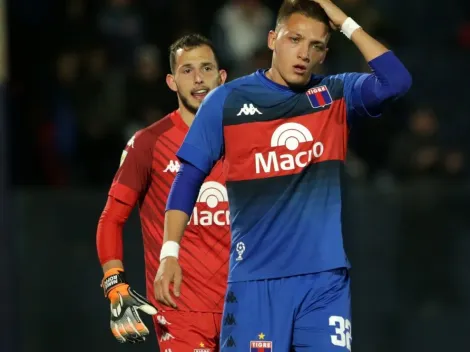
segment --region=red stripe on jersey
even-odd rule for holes
[[[344,161],[346,157],[348,130],[346,118],[346,107],[344,99],[333,101],[328,109],[313,113],[299,116],[268,121],[257,122],[225,126],[224,130],[225,146],[225,160],[227,171],[227,181],[233,181],[257,179],[295,174],[299,173],[309,164],[333,160],[339,160]]]
[[[319,93],[315,93],[315,97],[316,97],[320,106],[322,106],[326,105],[325,100],[321,92],[317,92]]]

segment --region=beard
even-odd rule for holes
[[[186,109],[193,114],[196,114],[199,106],[196,106],[190,103],[188,98],[177,92],[177,94],[181,102]]]
[[[198,105],[191,104],[188,98],[188,97],[181,94],[177,85],[178,90],[177,91],[177,95],[179,99],[185,108],[190,112],[195,115],[197,113],[200,103],[199,101]],[[217,79],[217,86],[219,86],[222,82],[220,76]],[[205,85],[204,87],[206,88],[210,87]],[[210,89],[209,90],[208,94],[209,92],[214,88]],[[191,94],[190,92],[189,95]]]

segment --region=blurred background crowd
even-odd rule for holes
[[[36,184],[65,187],[70,186],[85,186],[98,187],[108,184],[123,144],[137,129],[157,120],[176,107],[176,99],[166,86],[164,79],[168,70],[168,45],[183,34],[195,31],[205,34],[214,41],[230,80],[270,64],[270,54],[266,47],[266,33],[273,26],[279,1],[243,0],[197,2],[189,0],[118,0],[96,1],[84,0],[50,1],[12,0],[10,12],[11,54],[11,139],[16,146],[10,149],[14,184]],[[373,179],[386,173],[400,182],[423,176],[455,179],[465,174],[464,158],[470,147],[466,135],[470,129],[468,114],[470,102],[465,79],[469,74],[470,25],[468,5],[465,1],[450,0],[443,6],[425,0],[401,1],[379,0],[337,0],[338,4],[367,30],[388,45],[402,58],[413,74],[414,84],[411,94],[385,113],[385,118],[379,121],[366,120],[354,127],[351,138],[351,146],[356,162],[353,175],[362,178]],[[333,37],[324,72],[367,71],[368,67],[355,47],[340,35]]]
[[[28,282],[18,281],[19,298],[32,288],[54,299],[75,301],[76,307],[58,304],[66,311],[72,307],[75,315],[32,305],[21,314],[24,331],[36,333],[23,340],[22,351],[45,351],[56,345],[68,351],[83,350],[87,343],[76,342],[82,333],[96,345],[85,350],[100,351],[99,346],[115,346],[107,329],[107,308],[99,288],[100,272],[94,249],[94,233],[97,219],[124,146],[135,131],[163,117],[177,106],[176,96],[166,87],[165,76],[169,71],[167,47],[180,35],[197,31],[213,40],[230,80],[270,65],[270,53],[266,47],[267,31],[274,26],[279,0],[196,1],[192,0],[14,0],[8,4],[9,63],[7,136],[9,181],[13,187],[11,212],[20,270],[35,258],[44,261],[37,252],[41,248],[54,252]],[[408,95],[388,108],[381,119],[364,119],[351,129],[350,148],[347,169],[351,184],[351,235],[345,234],[355,272],[355,339],[358,351],[442,351],[442,346],[452,351],[449,335],[457,351],[465,347],[465,317],[470,310],[470,276],[465,269],[470,251],[469,191],[470,115],[470,1],[448,0],[443,3],[424,0],[335,0],[337,4],[371,34],[393,49],[413,75],[413,87]],[[337,33],[331,41],[328,57],[320,73],[370,70],[355,46]],[[137,251],[130,254],[136,258],[136,280],[143,280],[138,223],[130,226]],[[61,276],[70,271],[66,258],[75,262],[70,267],[80,271],[85,265],[84,283],[63,282]],[[53,297],[54,289],[69,292],[67,298]],[[36,313],[45,324],[38,329],[33,318]],[[66,328],[75,322],[79,324],[71,334]],[[90,286],[84,298],[76,292]],[[53,326],[58,333],[51,334],[47,326]]]

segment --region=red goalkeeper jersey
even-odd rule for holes
[[[138,201],[143,235],[146,272],[146,285],[148,298],[156,306],[162,308],[154,298],[153,282],[159,265],[159,256],[163,239],[164,214],[168,195],[174,178],[180,166],[176,154],[188,130],[179,113],[175,111],[152,125],[139,131],[129,140],[121,158],[121,162],[110,189],[109,195],[131,206]],[[203,183],[189,224],[182,240],[179,261],[183,271],[183,280],[180,297],[175,300],[179,310],[204,312],[222,312],[227,279],[230,239],[228,201],[224,178],[223,163],[219,161]]]

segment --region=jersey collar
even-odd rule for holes
[[[268,78],[265,73],[269,69],[260,69],[255,72],[256,76],[261,80],[263,84],[271,88],[280,92],[291,93],[289,94],[296,93],[297,92],[286,86],[277,83]],[[305,87],[305,91],[309,89],[308,88],[312,87],[318,79],[319,77],[312,74],[311,78],[309,82]]]
[[[170,114],[170,118],[176,127],[182,131],[186,134],[188,132],[189,128],[182,118],[179,112],[179,110],[175,110]]]

